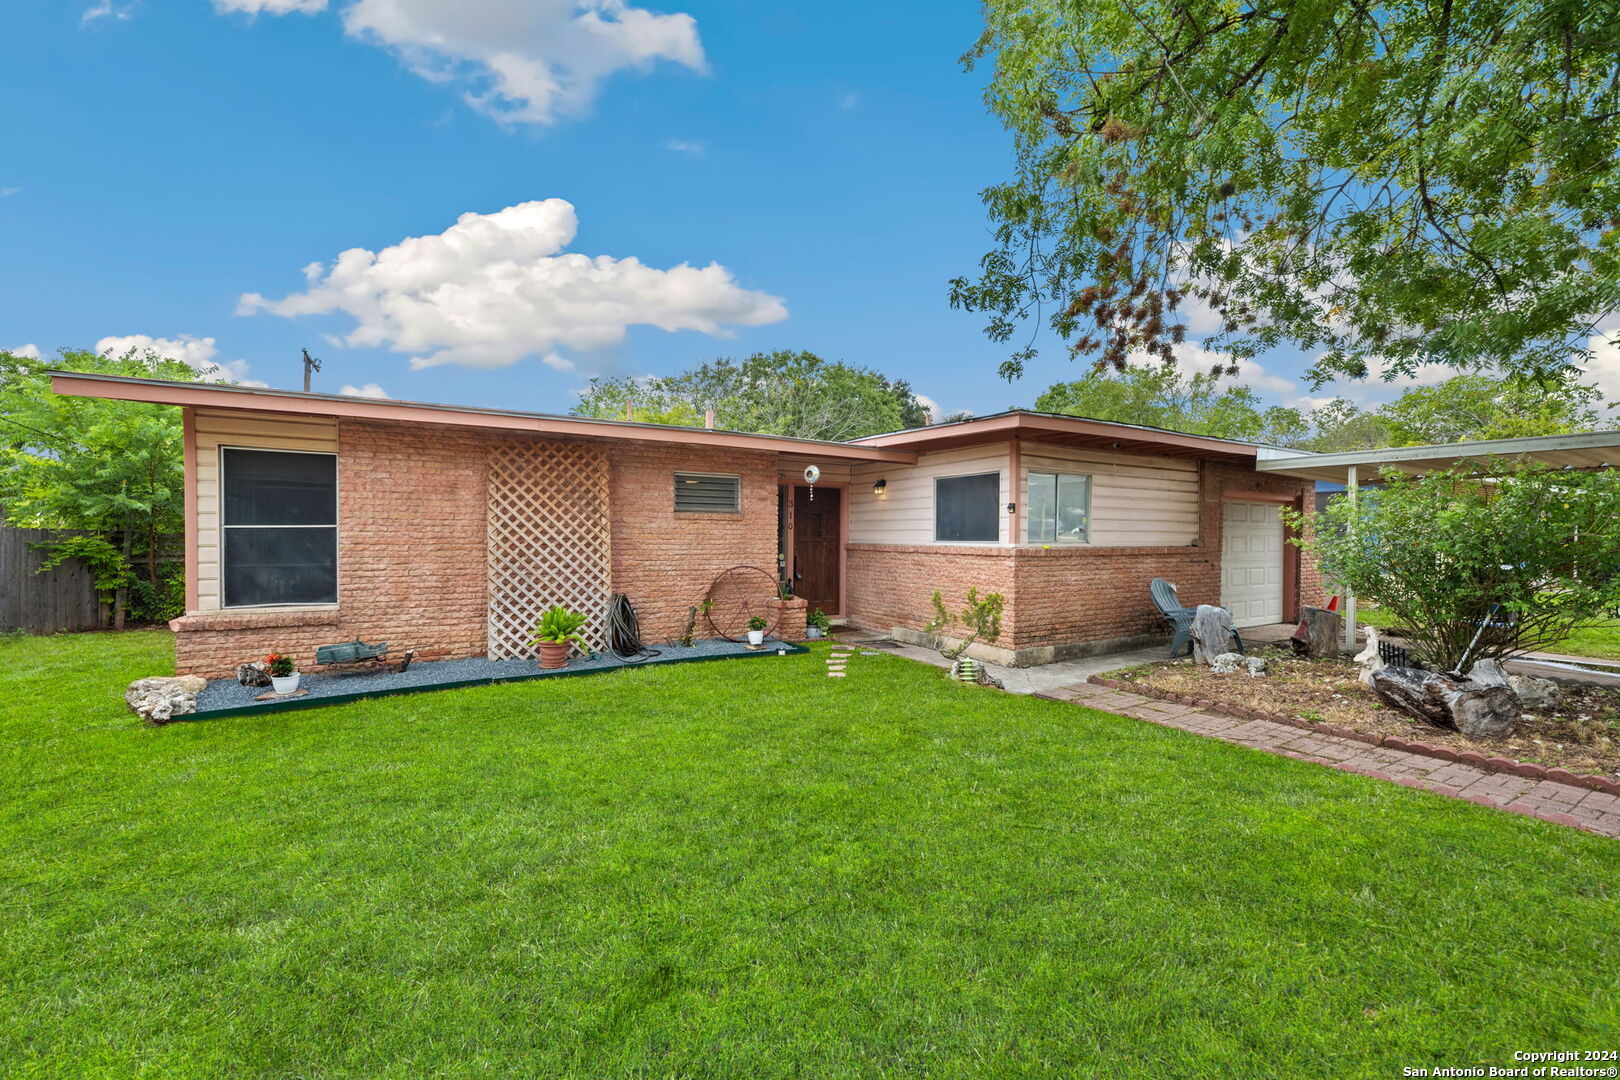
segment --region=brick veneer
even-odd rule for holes
[[[1256,493],[1313,515],[1313,485],[1306,481],[1257,473],[1250,467],[1210,461],[1201,466],[1199,543],[1180,547],[1032,547],[851,544],[848,549],[848,591],[853,625],[886,632],[896,628],[919,632],[931,616],[930,594],[939,588],[949,610],[957,612],[969,587],[1002,594],[1007,602],[997,649],[1017,654],[1019,662],[1037,662],[1086,651],[1083,643],[1146,640],[1164,633],[1164,623],[1150,601],[1149,585],[1154,576],[1173,580],[1187,605],[1220,602],[1223,500]],[[1285,550],[1286,601],[1320,603],[1320,579],[1313,561],[1289,544]],[[1284,619],[1297,617],[1297,610],[1286,610]]]
[[[317,646],[347,639],[388,640],[393,652],[414,649],[421,660],[485,656],[487,645],[486,519],[488,450],[503,434],[423,428],[415,425],[345,420],[339,426],[339,605],[335,610],[195,613],[175,620],[177,671],[228,678],[240,663],[279,649],[311,667]],[[611,446],[612,588],[630,596],[649,642],[679,635],[689,606],[700,603],[715,576],[732,565],[755,565],[769,570],[775,566],[777,461],[773,453],[626,445]],[[742,475],[741,514],[674,513],[673,474],[677,470]]]

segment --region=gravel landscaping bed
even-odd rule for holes
[[[1510,736],[1503,738],[1470,738],[1452,730],[1420,722],[1390,707],[1358,681],[1359,667],[1347,659],[1308,659],[1295,657],[1288,648],[1262,647],[1250,651],[1268,660],[1267,675],[1256,678],[1244,673],[1219,675],[1189,660],[1167,661],[1109,672],[1105,677],[1201,700],[1229,708],[1288,714],[1364,733],[1420,740],[1430,744],[1561,768],[1574,773],[1620,778],[1620,692],[1596,687],[1561,687],[1556,708],[1539,712],[1526,711]]]

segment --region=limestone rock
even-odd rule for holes
[[[1233,674],[1243,667],[1245,659],[1243,655],[1233,652],[1224,652],[1214,657],[1210,662],[1211,671],[1216,674]]]
[[[137,680],[129,685],[125,695],[128,706],[147,723],[155,725],[167,723],[175,717],[195,713],[198,694],[207,687],[207,680],[197,676],[153,677]]]
[[[1244,663],[1250,677],[1259,677],[1265,675],[1267,668],[1267,662],[1264,657],[1250,656],[1244,658]]]
[[[1365,685],[1371,688],[1373,673],[1383,669],[1386,665],[1379,651],[1379,640],[1380,632],[1377,627],[1369,625],[1365,627],[1366,637],[1366,647],[1352,659],[1362,668],[1358,679]]]
[[[253,687],[271,685],[271,679],[266,665],[262,660],[244,664],[238,667],[236,674],[238,681],[241,685]]]
[[[1381,699],[1411,715],[1439,726],[1453,728],[1471,737],[1508,735],[1521,713],[1519,698],[1505,680],[1496,681],[1499,671],[1477,664],[1468,678],[1411,668],[1388,666],[1371,673],[1369,685]]]
[[[1509,675],[1508,682],[1518,696],[1524,708],[1536,710],[1555,708],[1557,704],[1557,684],[1551,680],[1533,676]]]
[[[1196,610],[1190,630],[1193,647],[1194,661],[1211,665],[1214,659],[1229,652],[1234,640],[1232,617],[1225,609],[1201,603]]]

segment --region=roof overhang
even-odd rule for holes
[[[224,384],[190,383],[61,371],[51,371],[52,389],[56,394],[258,413],[277,413],[495,430],[563,437],[683,445],[796,454],[835,460],[915,463],[916,452],[908,448],[889,448],[760,434],[513,411],[256,388]]]
[[[1536,461],[1554,468],[1589,469],[1620,466],[1620,432],[1607,432],[1476,441],[1339,453],[1264,457],[1256,463],[1257,470],[1312,480],[1348,483],[1350,470],[1355,467],[1359,484],[1377,480],[1379,470],[1388,467],[1413,475],[1445,470],[1461,462],[1498,458]]]
[[[1071,416],[1025,411],[1013,411],[989,416],[857,439],[857,445],[931,451],[1018,438],[1053,444],[1120,450],[1140,453],[1253,462],[1261,449],[1253,444],[1127,424]]]

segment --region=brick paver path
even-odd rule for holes
[[[1620,836],[1620,796],[1550,781],[1489,772],[1468,765],[1311,732],[1269,721],[1240,719],[1202,712],[1191,706],[1166,702],[1083,682],[1037,695],[1148,721],[1274,753],[1427,790],[1610,836]]]

